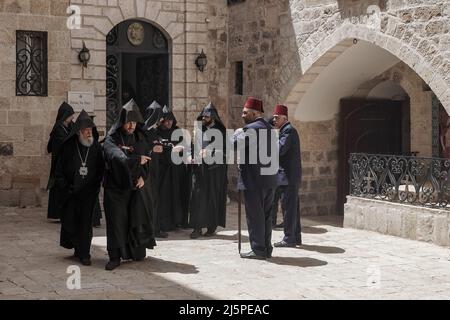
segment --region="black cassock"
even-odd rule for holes
[[[190,190],[189,185],[189,176],[187,168],[184,163],[177,165],[171,160],[171,155],[172,149],[165,146],[162,154],[154,154],[152,158],[152,171],[157,177],[155,181],[156,185],[154,188],[156,191],[155,201],[158,224],[161,231],[169,231],[174,230],[178,225],[187,224],[188,207]],[[157,137],[160,141],[163,140],[177,145],[180,141],[171,140],[171,136],[174,130],[179,129],[174,120],[173,128],[165,130],[161,126],[156,130]]]
[[[55,170],[55,184],[59,191],[61,228],[60,241],[60,245],[65,248],[70,249],[75,248],[75,254],[80,258],[90,258],[90,249],[92,237],[92,214],[97,201],[103,175],[104,163],[101,147],[97,140],[98,136],[97,134],[94,144],[89,148],[84,146],[79,143],[77,134],[72,133],[63,144],[57,158],[57,164]],[[87,168],[87,172],[79,171],[82,167]]]
[[[135,120],[126,120],[128,111],[124,107],[121,111],[121,116],[110,131],[104,142],[104,150],[106,162],[106,171],[104,185],[104,205],[107,228],[107,247],[110,258],[135,259],[146,258],[146,248],[152,249],[156,245],[153,227],[152,202],[148,195],[148,188],[144,187],[138,190],[135,185],[140,176],[148,184],[149,172],[149,162],[145,165],[140,165],[140,155],[149,155],[149,148],[143,131],[138,127],[132,135],[126,135],[121,130],[121,126],[126,122]]]
[[[56,120],[51,132],[47,147],[47,152],[51,154],[51,166],[47,189],[49,190],[49,194],[47,216],[50,219],[60,219],[59,207],[62,205],[58,200],[58,189],[55,185],[55,181],[54,177],[56,166],[57,155],[64,141],[68,136],[72,128],[72,122],[66,127],[63,123],[66,119],[74,113],[73,108],[64,101],[59,108]]]
[[[209,128],[202,126],[202,130],[204,137],[201,143],[201,148],[199,146],[193,150],[201,151],[200,149],[208,149],[208,145],[214,142],[214,138],[210,135],[212,129],[216,129],[222,133],[223,140],[222,149],[216,149],[212,151],[221,155],[222,164],[208,164],[204,163],[192,165],[192,191],[190,205],[190,225],[195,229],[208,228],[213,231],[219,226],[225,227],[226,219],[227,176],[227,168],[224,149],[225,151],[226,146],[225,142],[226,130],[224,126],[221,122],[214,107],[210,103],[200,115],[197,120],[200,120],[204,113],[208,113],[208,115],[215,120],[215,124]]]

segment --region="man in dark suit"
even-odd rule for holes
[[[242,258],[259,259],[265,259],[271,257],[273,247],[271,243],[272,227],[271,228],[272,221],[271,214],[274,197],[274,191],[277,185],[276,174],[278,167],[278,157],[276,147],[276,137],[273,129],[270,125],[263,117],[263,104],[261,100],[250,97],[247,100],[243,108],[242,117],[246,125],[241,129],[236,130],[232,140],[237,144],[240,159],[239,164],[239,170],[238,189],[243,190],[245,201],[245,207],[250,243],[252,251],[240,254]],[[275,170],[271,172],[274,162],[274,156],[276,165]],[[268,155],[270,160],[266,161]]]
[[[288,120],[288,110],[286,106],[282,105],[276,105],[274,113],[274,124],[275,128],[279,129],[279,157],[280,169],[278,173],[278,184],[282,186],[282,205],[284,224],[284,236],[282,240],[274,244],[275,247],[294,247],[301,244],[300,216],[299,215],[299,199],[298,195],[301,178],[301,166],[300,143],[298,132],[291,124]]]

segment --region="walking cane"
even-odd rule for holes
[[[239,190],[238,193],[238,247],[239,255],[241,252],[241,190]]]

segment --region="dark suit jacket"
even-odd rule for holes
[[[301,177],[301,164],[300,143],[299,136],[297,130],[292,126],[289,121],[280,128],[279,139],[279,154],[280,166],[284,171],[286,175],[289,185],[299,184]]]
[[[246,134],[252,132],[256,134],[256,140],[246,139],[244,150],[238,150],[241,154],[245,152],[245,163],[239,165],[239,169],[238,190],[258,190],[276,188],[277,184],[277,176],[276,172],[272,175],[261,175],[261,169],[270,167],[270,164],[262,164],[259,155],[259,141],[262,134],[267,134],[267,148],[269,155],[271,151],[270,136],[274,134],[272,130],[273,129],[267,121],[262,118],[259,118],[253,122],[246,125],[243,129]],[[258,154],[256,164],[250,164],[249,154],[252,152]]]

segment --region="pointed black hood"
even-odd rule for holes
[[[218,112],[216,108],[212,102],[209,102],[207,106],[202,110],[197,118],[197,121],[202,121],[202,118],[205,116],[209,117],[214,120],[217,125],[223,129],[225,129],[225,127],[220,118]]]
[[[172,111],[169,107],[165,106],[164,105],[162,112],[162,116],[161,118],[165,120],[173,120],[172,130],[177,124],[177,121]]]
[[[63,122],[69,117],[74,114],[74,110],[72,106],[70,106],[67,102],[63,102],[60,106],[58,110],[57,116],[53,127],[50,134],[50,138],[48,142],[47,149],[48,152],[51,153],[53,137],[55,131],[59,126],[63,125]]]
[[[110,135],[114,134],[117,130],[121,128],[125,123],[130,122],[135,122],[139,124],[143,124],[144,122],[140,111],[138,106],[132,98],[130,101],[123,106],[116,121],[111,128],[108,133]]]
[[[163,115],[163,109],[160,104],[157,103],[159,102],[153,101],[151,105],[147,107],[146,112],[146,118],[144,128],[144,130],[148,130],[151,127],[159,122]]]
[[[77,134],[80,130],[87,128],[92,128],[93,134],[94,137],[96,141],[98,141],[99,135],[97,131],[96,126],[92,119],[84,109],[83,109],[77,119],[73,126],[71,133],[68,139],[72,136]]]

